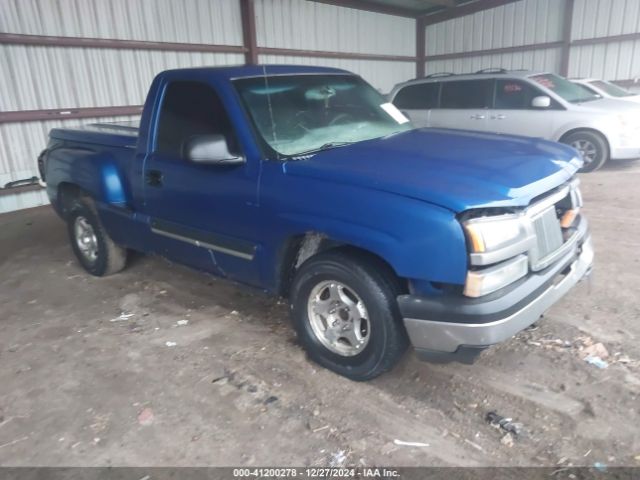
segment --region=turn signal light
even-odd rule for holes
[[[471,242],[472,251],[480,253],[485,251],[485,246],[481,232],[476,228],[472,225],[467,225],[466,228],[469,233],[469,238]]]
[[[568,210],[565,212],[561,219],[560,224],[562,228],[567,228],[571,227],[571,226],[577,217],[579,213],[579,208],[573,208],[575,209]]]

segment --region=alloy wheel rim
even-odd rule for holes
[[[84,216],[79,216],[75,219],[74,226],[74,231],[76,244],[80,252],[85,259],[92,263],[96,261],[98,254],[98,244],[97,237],[93,227]]]
[[[581,155],[585,163],[589,164],[595,161],[598,154],[596,146],[591,142],[587,140],[577,140],[571,144]]]
[[[340,282],[331,280],[321,282],[312,289],[308,302],[308,316],[313,332],[320,343],[332,352],[345,357],[355,356],[364,350],[371,337],[369,315],[363,301],[352,289]]]

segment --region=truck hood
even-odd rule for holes
[[[565,182],[573,176],[582,164],[573,148],[556,143],[532,138],[443,129],[417,129],[386,137],[361,142],[320,152],[309,157],[284,163],[284,173],[383,191],[425,201],[458,212],[473,208],[487,207],[526,206],[536,197]]]

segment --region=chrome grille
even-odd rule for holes
[[[532,219],[537,241],[537,257],[541,262],[544,258],[553,253],[563,245],[563,236],[559,220],[556,213],[555,206],[552,206]]]

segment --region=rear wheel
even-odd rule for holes
[[[406,350],[408,341],[397,306],[396,298],[399,293],[397,282],[385,266],[364,256],[356,256],[340,251],[331,251],[313,257],[303,264],[296,273],[291,290],[291,305],[293,322],[301,342],[312,360],[333,371],[351,379],[361,381],[371,379],[392,368]]]
[[[562,142],[571,146],[579,152],[585,164],[579,172],[586,173],[595,171],[599,169],[606,163],[609,158],[609,149],[606,141],[602,136],[597,133],[588,131],[579,131],[570,134],[563,138]]]
[[[117,272],[123,269],[126,263],[127,253],[125,249],[115,244],[105,231],[90,200],[83,199],[75,201],[67,217],[67,225],[70,240],[74,253],[85,270],[95,276],[106,276]]]

